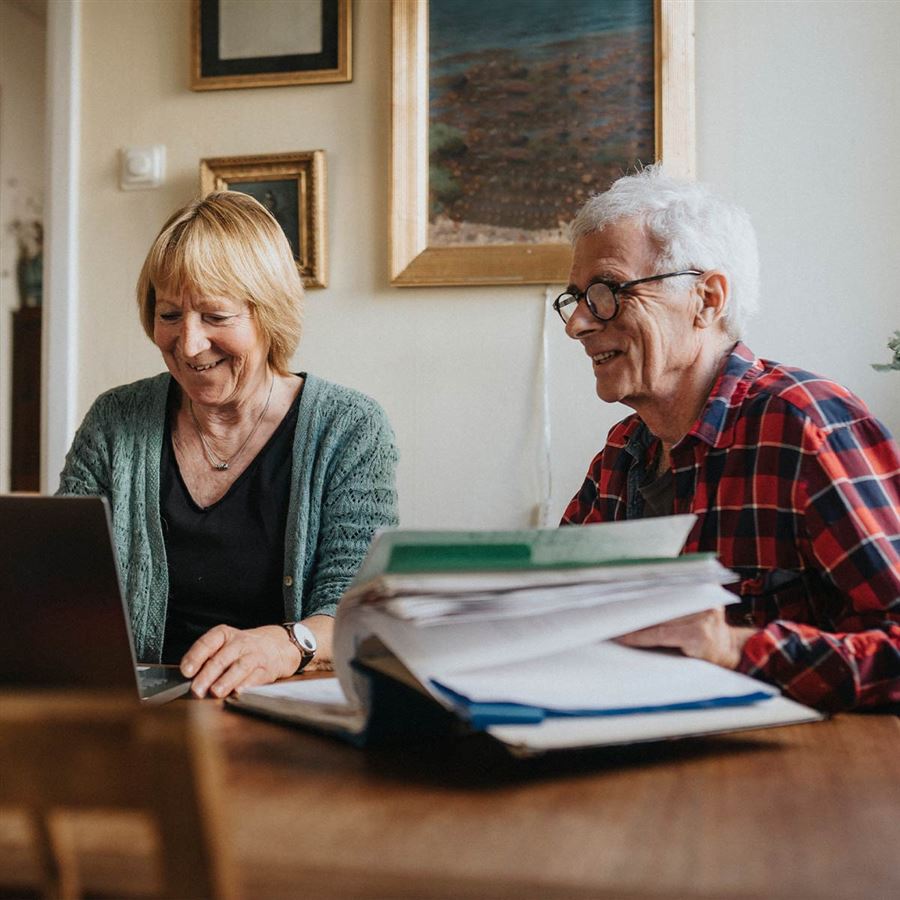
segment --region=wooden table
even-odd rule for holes
[[[453,744],[361,751],[326,738],[223,710],[215,725],[227,758],[229,818],[246,898],[527,898],[534,897],[635,898],[900,898],[900,870],[895,861],[900,838],[900,720],[894,715],[843,715],[827,722],[712,738],[513,760],[480,736]],[[84,835],[87,881],[115,895],[117,884],[153,883],[143,851],[149,841],[141,823],[121,816],[114,826],[99,819]],[[28,877],[28,861],[15,847],[15,827],[0,828],[0,870]]]

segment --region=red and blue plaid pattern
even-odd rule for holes
[[[745,644],[740,670],[770,682],[800,702],[828,711],[900,702],[900,452],[887,431],[852,392],[825,378],[756,357],[739,342],[728,358],[704,410],[692,430],[670,450],[675,484],[674,512],[698,515],[683,552],[712,551],[742,579],[732,587],[740,600],[726,609],[729,622],[761,629]],[[582,488],[567,507],[561,524],[578,524],[639,517],[643,513],[640,491],[646,461],[653,458],[656,441],[636,414],[613,427],[605,447],[593,460]]]

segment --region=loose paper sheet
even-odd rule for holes
[[[440,680],[443,685],[475,702],[515,703],[553,710],[600,710],[613,708],[659,706],[717,698],[742,696],[755,691],[775,695],[777,690],[768,685],[704,661],[665,651],[637,649],[606,641],[519,663],[485,667],[449,675]]]

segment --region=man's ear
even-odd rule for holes
[[[708,328],[723,320],[730,294],[730,286],[727,275],[722,271],[714,269],[704,273],[702,279],[698,279],[697,290],[702,303],[696,314],[694,321],[695,326],[699,328]]]

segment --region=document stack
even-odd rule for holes
[[[335,679],[300,679],[242,691],[228,701],[230,707],[334,733],[359,744],[439,729],[484,731],[516,754],[663,739],[818,720],[821,715],[781,696],[776,688],[738,673],[670,651],[631,649],[612,640],[624,633],[735,601],[722,585],[736,578],[710,554],[678,555],[695,517],[687,515],[554,529],[507,532],[479,532],[390,530],[378,534],[358,575],[340,603],[335,626]]]

